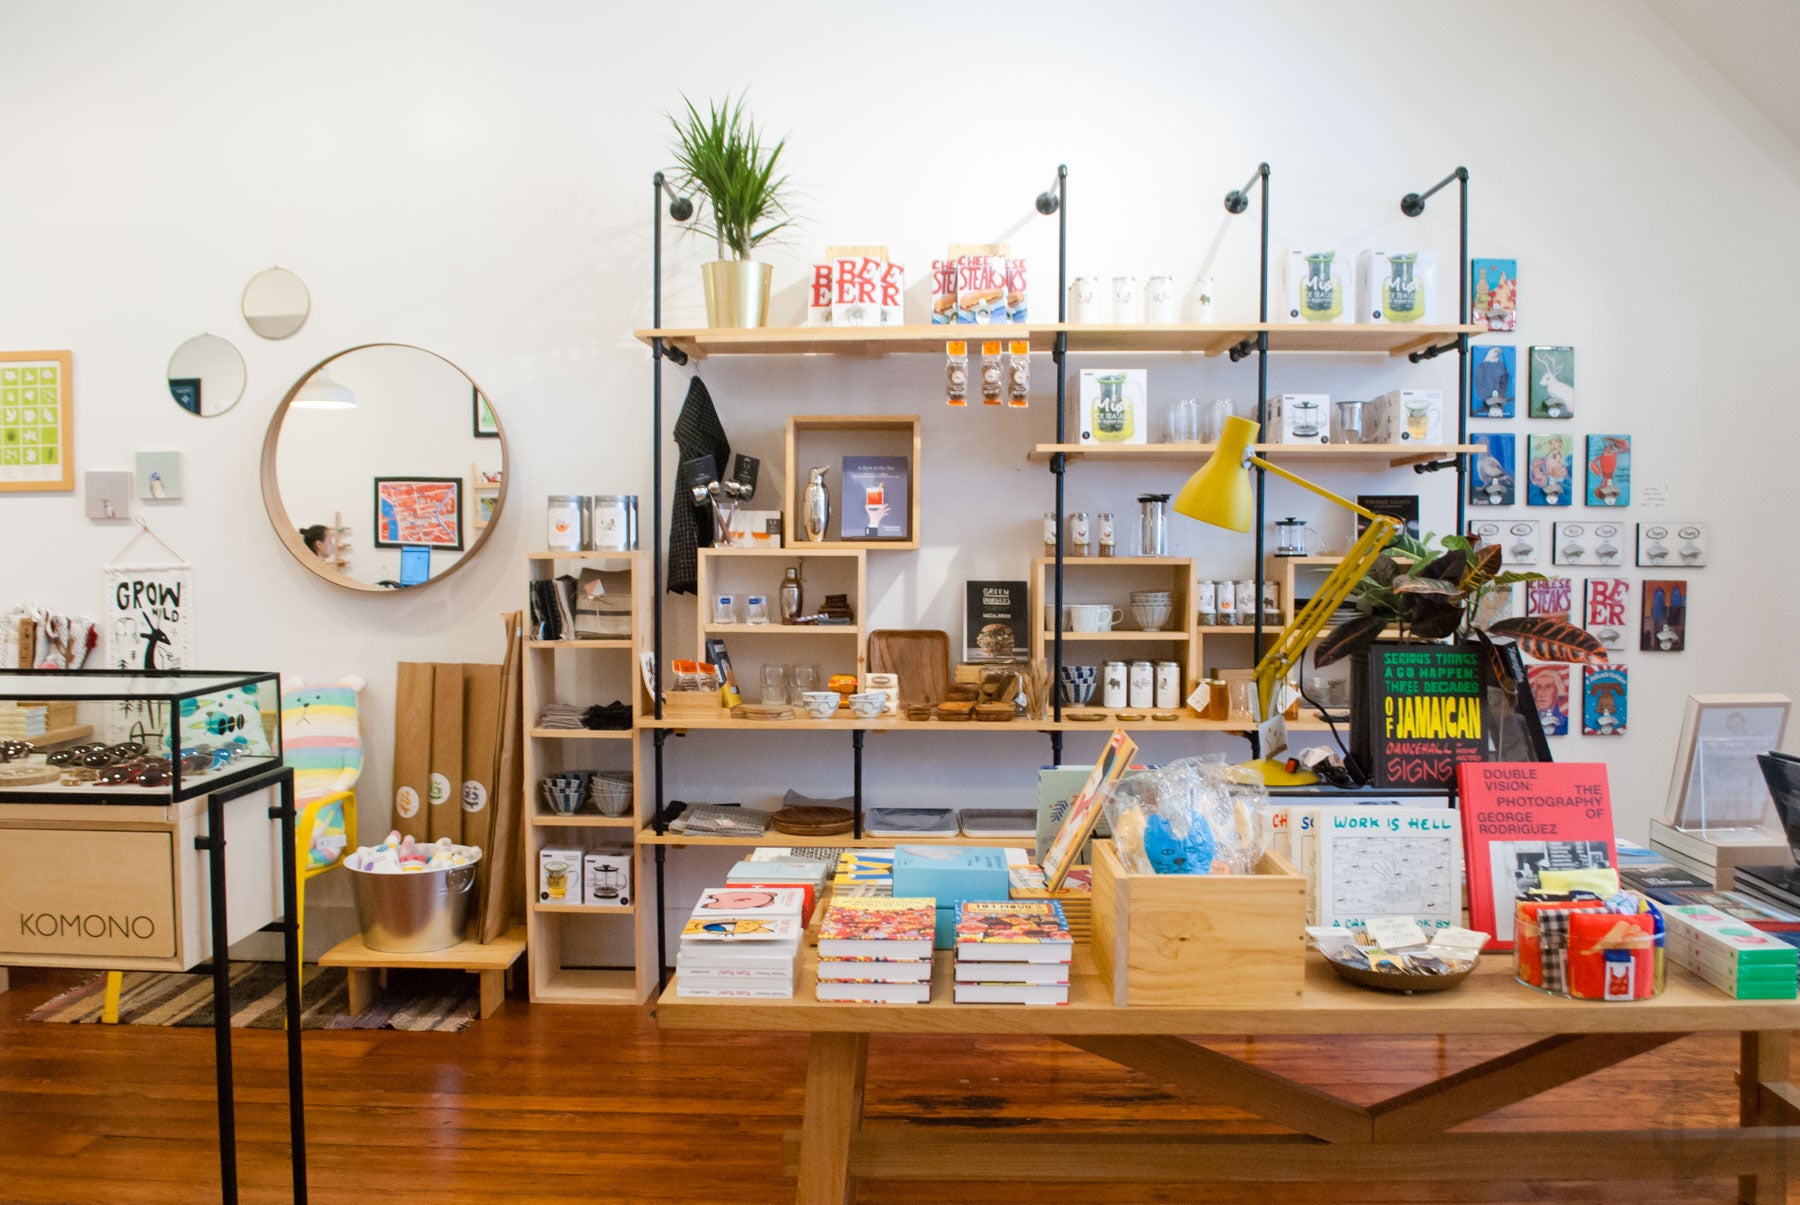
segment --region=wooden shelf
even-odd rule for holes
[[[783,547],[709,548],[697,550],[701,558],[720,557],[731,559],[740,558],[779,558],[792,559],[798,557],[825,556],[848,557],[854,555],[861,548],[849,548],[837,543],[803,541],[789,544]]]
[[[588,551],[536,551],[525,553],[527,560],[535,561],[577,560],[588,559],[623,559],[640,557],[645,554],[638,550],[590,550]]]
[[[1342,463],[1356,467],[1392,468],[1480,451],[1479,444],[1452,444],[1430,445],[1403,443],[1399,444],[1256,444],[1255,454],[1276,463],[1292,461]],[[1029,462],[1048,462],[1053,455],[1061,452],[1068,461],[1091,459],[1095,461],[1146,462],[1173,461],[1192,464],[1196,468],[1215,450],[1216,444],[1073,444],[1039,443],[1027,452]]]
[[[532,824],[545,827],[586,827],[597,828],[614,827],[635,828],[637,823],[632,816],[609,817],[596,814],[580,813],[572,815],[563,815],[552,813],[533,813],[529,819]]]
[[[654,845],[742,847],[751,846],[811,846],[831,848],[885,848],[900,844],[959,846],[980,846],[1035,849],[1035,839],[1028,837],[973,838],[959,835],[953,837],[920,835],[854,838],[847,834],[834,836],[804,836],[771,830],[760,836],[736,836],[688,835],[672,832],[660,836],[647,829],[639,833],[638,843]]]
[[[905,540],[876,540],[858,541],[828,540],[808,543],[806,547],[827,552],[834,551],[846,552],[865,551],[916,551],[921,546],[916,538]]]
[[[532,901],[528,904],[532,911],[540,913],[634,916],[637,910],[637,905],[622,906],[574,904],[555,904]]]
[[[1191,564],[1191,558],[1166,556],[1127,556],[1109,557],[1073,556],[1064,558],[1065,569],[1076,568],[1108,568],[1119,570],[1134,568],[1183,568]],[[1040,556],[1033,558],[1034,566],[1044,567],[1053,566],[1056,561],[1053,557]]]
[[[553,729],[533,727],[528,734],[534,739],[575,740],[630,740],[634,735],[635,729],[618,730]]]
[[[766,731],[825,732],[837,731],[920,732],[993,735],[1010,732],[1040,735],[1052,731],[1108,731],[1114,726],[1136,731],[1241,732],[1250,727],[1246,722],[1218,721],[1188,716],[1178,720],[1106,721],[1043,720],[1019,719],[1003,723],[986,723],[974,721],[915,721],[899,718],[813,720],[809,718],[786,721],[724,719],[641,719],[641,727],[673,730],[762,732]],[[1099,707],[1066,705],[1064,711],[1099,711]]]
[[[570,651],[582,651],[603,649],[628,650],[633,648],[633,641],[629,638],[601,638],[597,639],[553,640],[526,640],[526,647],[535,650]]]
[[[1271,351],[1398,356],[1455,339],[1459,334],[1480,335],[1487,331],[1482,325],[1250,323],[1175,324],[1083,324],[1025,323],[992,325],[954,324],[887,327],[685,328],[635,331],[635,336],[647,345],[655,337],[697,359],[729,355],[821,355],[876,357],[898,354],[943,354],[945,342],[956,340],[977,344],[983,340],[1026,341],[1034,353],[1050,353],[1058,332],[1066,332],[1068,352],[1079,353],[1190,354],[1217,356],[1267,330]]]
[[[1178,630],[1150,631],[1128,630],[1112,630],[1100,632],[1079,632],[1065,631],[1061,633],[1064,642],[1108,641],[1147,642],[1186,642],[1191,638],[1187,632]],[[1042,637],[1047,645],[1054,640],[1056,633],[1043,632]]]
[[[534,985],[532,1003],[563,1003],[637,1005],[640,1001],[636,971],[630,968],[602,969],[559,967],[549,971],[540,982]]]
[[[779,623],[759,624],[708,624],[702,625],[702,631],[709,635],[794,635],[817,636],[825,635],[858,636],[862,630],[857,624],[841,625],[784,624]]]
[[[1196,632],[1202,636],[1231,636],[1235,635],[1252,636],[1256,630],[1254,625],[1204,625],[1197,628]],[[1284,629],[1280,625],[1265,625],[1263,631],[1264,637],[1279,636]]]

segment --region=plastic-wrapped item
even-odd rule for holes
[[[946,390],[947,404],[954,407],[963,407],[967,405],[968,382],[968,362],[967,343],[963,341],[947,341],[946,346],[947,355],[946,374]]]
[[[1154,769],[1128,774],[1119,784],[1106,808],[1113,834],[1115,851],[1129,872],[1166,874],[1251,873],[1267,846],[1266,825],[1260,823],[1259,812],[1267,806],[1267,796],[1259,779],[1241,774],[1216,757],[1182,759]]]

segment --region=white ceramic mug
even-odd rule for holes
[[[1144,297],[1134,276],[1122,275],[1112,278],[1112,296],[1113,306],[1112,321],[1116,324],[1142,323],[1145,319]]]
[[[1174,278],[1168,274],[1149,277],[1145,289],[1145,309],[1147,322],[1157,324],[1173,324],[1179,321],[1179,299]]]
[[[1068,290],[1068,320],[1072,323],[1097,323],[1105,321],[1106,315],[1101,296],[1101,280],[1092,276],[1079,276],[1072,281]]]
[[[1102,632],[1111,631],[1114,625],[1123,621],[1124,613],[1121,608],[1100,604],[1077,604],[1064,608],[1069,613],[1070,629],[1075,632]]]

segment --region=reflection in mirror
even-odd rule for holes
[[[167,374],[169,390],[176,403],[189,412],[202,417],[212,417],[230,410],[242,396],[246,377],[244,361],[233,344],[217,335],[202,334],[186,341],[176,350],[169,363]]]
[[[507,449],[490,401],[459,368],[434,353],[405,345],[376,343],[332,356],[295,385],[274,417],[264,451],[264,500],[286,546],[315,572],[337,583],[364,590],[415,586],[441,578],[462,564],[484,542],[503,496]],[[493,504],[484,521],[477,521],[471,510],[484,498]]]
[[[273,340],[284,339],[296,333],[306,322],[310,309],[310,295],[303,281],[291,271],[276,266],[255,275],[246,286],[242,300],[242,312],[246,322],[255,333],[262,337]]]

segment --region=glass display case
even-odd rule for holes
[[[58,671],[0,670],[0,803],[164,804],[182,801],[248,780],[282,765],[279,675],[272,673],[193,671]]]

